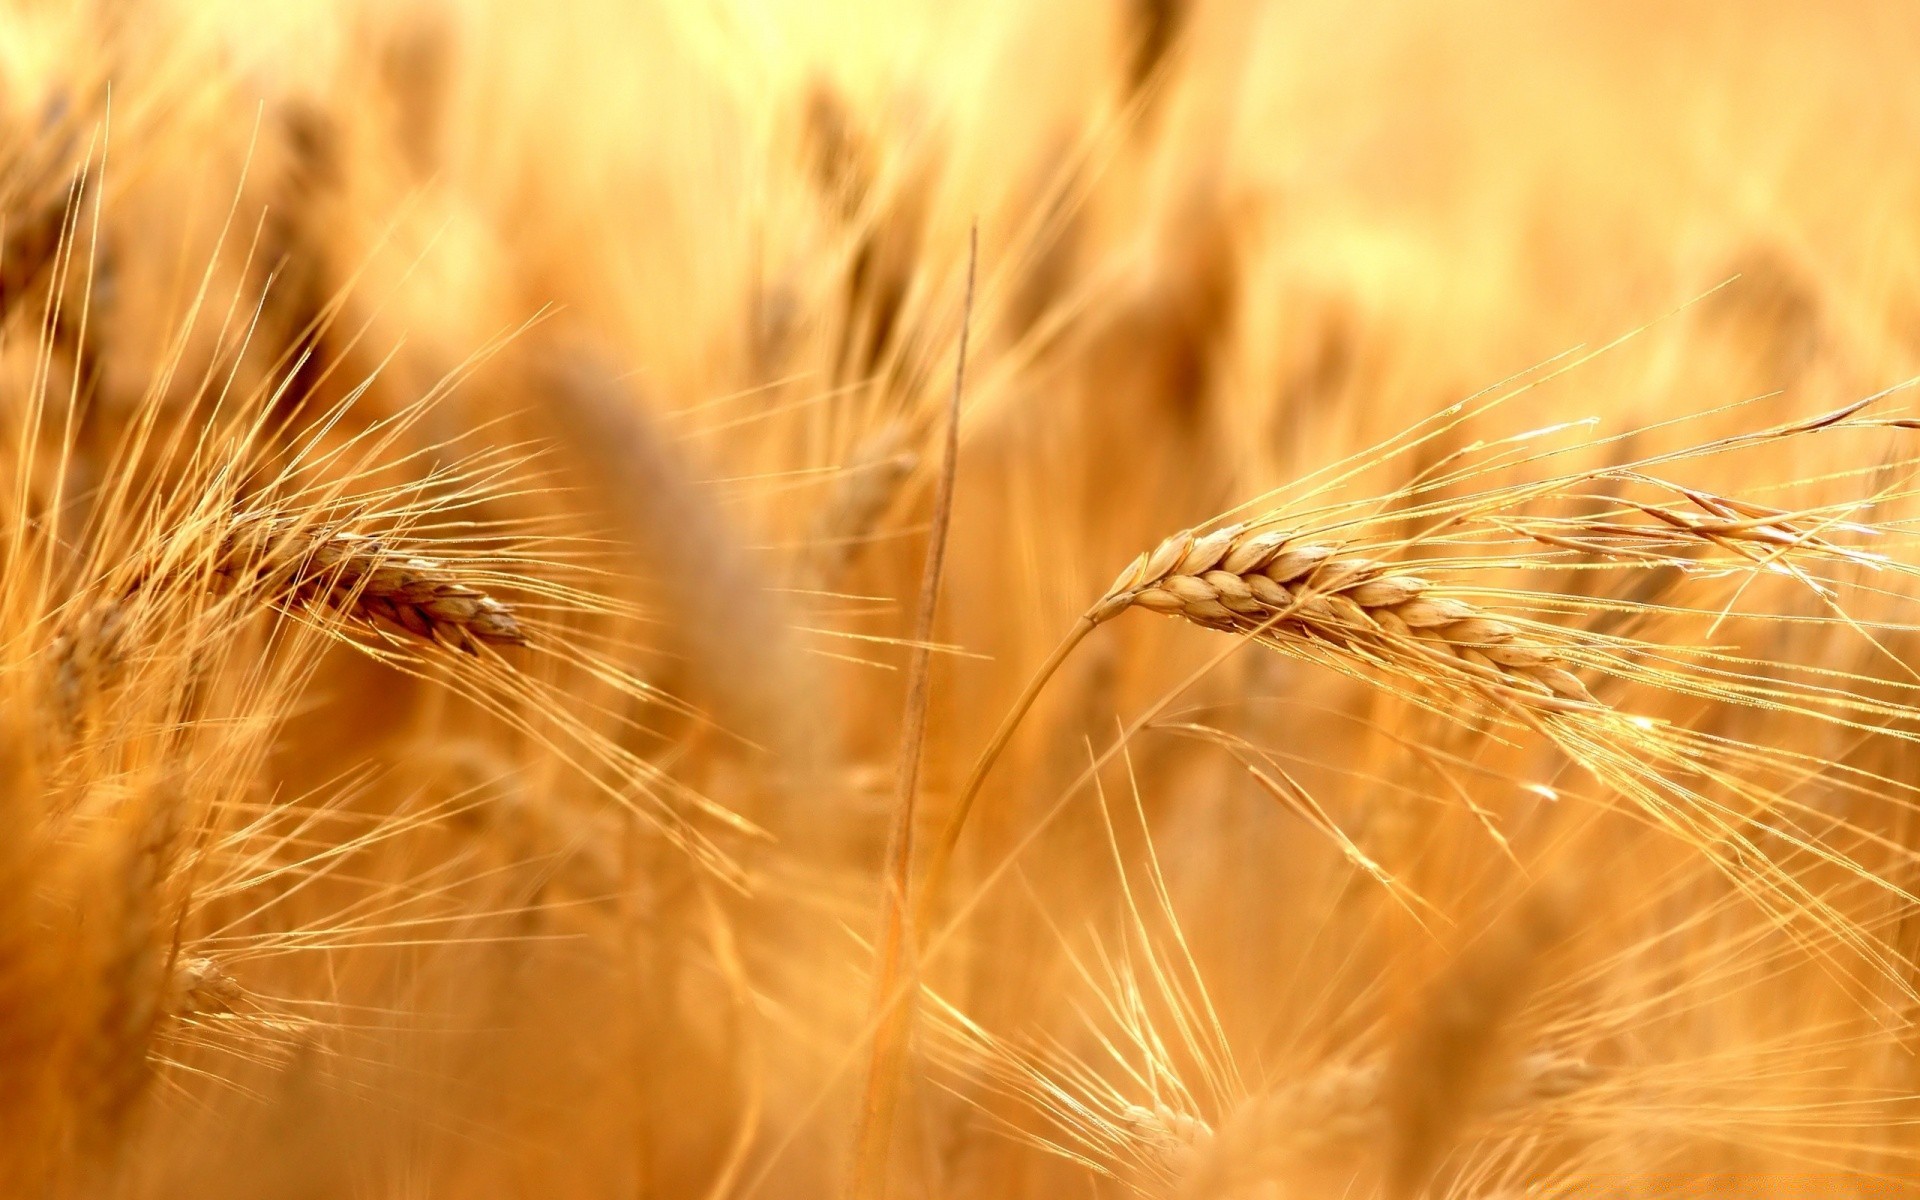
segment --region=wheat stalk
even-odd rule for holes
[[[885,886],[874,985],[874,1033],[866,1084],[855,1132],[855,1165],[848,1194],[856,1200],[883,1200],[887,1190],[891,1140],[918,1006],[916,918],[911,897],[915,818],[930,697],[930,645],[947,548],[958,456],[961,407],[976,280],[979,231],[970,231],[962,312],[941,469],[935,494],[933,523],[916,614],[897,771],[895,805],[888,833]]]

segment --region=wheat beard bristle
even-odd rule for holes
[[[1089,614],[1096,624],[1135,606],[1180,617],[1211,629],[1300,639],[1346,651],[1360,646],[1380,652],[1410,651],[1461,670],[1502,697],[1554,712],[1590,708],[1598,703],[1553,647],[1465,601],[1432,594],[1428,580],[1327,544],[1298,543],[1285,532],[1231,526],[1207,535],[1179,532],[1133,562]]]
[[[424,557],[399,557],[376,538],[342,531],[300,529],[270,518],[242,517],[222,544],[215,572],[231,581],[247,581],[264,587],[274,598],[296,607],[323,608],[376,627],[475,654],[480,646],[523,646],[527,639],[510,607],[463,582],[446,565]]]

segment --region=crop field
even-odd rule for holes
[[[978,0],[0,0],[0,1198],[259,1200],[1441,1200],[1920,1197],[1920,108],[1920,7],[1860,0]]]

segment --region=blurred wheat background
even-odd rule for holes
[[[15,1197],[1389,1197],[1920,1196],[1920,429],[1904,384],[1920,371],[1920,12],[1883,2],[1331,3],[1307,0],[339,2],[8,0],[0,37],[0,1187]]]

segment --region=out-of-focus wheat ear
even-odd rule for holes
[[[1127,85],[1130,92],[1137,94],[1147,89],[1165,66],[1189,16],[1193,0],[1129,0],[1125,9],[1127,18],[1124,33],[1127,43]]]
[[[75,1119],[70,1063],[75,1043],[84,1040],[85,1030],[75,1030],[71,971],[75,952],[69,924],[50,922],[43,899],[52,892],[48,877],[53,860],[42,818],[45,782],[34,752],[37,734],[31,723],[35,707],[30,691],[18,685],[23,673],[16,671],[0,710],[0,1124],[9,1132],[0,1139],[0,1194],[41,1195],[62,1147],[71,1141]]]
[[[1207,1151],[1214,1137],[1214,1129],[1203,1119],[1162,1102],[1149,1105],[1139,1104],[1126,1106],[1115,1123],[1124,1134],[1132,1157],[1137,1158],[1141,1187],[1152,1192],[1164,1191],[1167,1181],[1178,1183],[1191,1177],[1196,1164]]]
[[[1363,1137],[1378,1141],[1382,1066],[1377,1062],[1332,1061],[1295,1081],[1241,1100],[1220,1121],[1217,1129],[1185,1156],[1182,1171],[1175,1177],[1178,1200],[1205,1200],[1210,1197],[1256,1195],[1262,1186],[1284,1178],[1297,1167],[1300,1154],[1326,1145]]]
[[[97,1154],[112,1154],[151,1078],[150,1047],[172,991],[172,970],[175,951],[169,897],[186,802],[180,783],[172,774],[162,774],[143,785],[105,832],[118,842],[102,860],[109,874],[97,883],[109,900],[100,910],[109,918],[101,931],[96,1030],[84,1058],[89,1068],[84,1087],[92,1117],[89,1130]]]
[[[1726,386],[1753,392],[1788,392],[1825,358],[1836,358],[1845,348],[1844,322],[1834,320],[1831,301],[1822,292],[1822,281],[1781,242],[1756,241],[1740,247],[1712,268],[1716,278],[1733,281],[1706,296],[1690,316],[1705,337],[1706,349],[1720,341],[1728,353],[1714,364],[1726,371]]]
[[[1573,919],[1574,890],[1564,882],[1542,881],[1524,895],[1448,965],[1417,1002],[1388,1058],[1381,1094],[1386,1116],[1384,1171],[1388,1196],[1397,1199],[1420,1195],[1470,1120],[1518,1083],[1516,1019],[1536,989],[1555,948],[1564,940]]]
[[[481,646],[499,648],[525,645],[526,639],[513,609],[462,579],[458,568],[430,558],[397,553],[379,538],[338,530],[308,528],[282,517],[244,514],[234,520],[218,550],[214,573],[230,582],[256,591],[269,603],[329,611],[358,624],[477,655]]]
[[[426,180],[441,170],[459,44],[454,10],[436,3],[395,6],[392,15],[381,15],[382,26],[373,31],[380,83],[391,105],[392,132],[412,172]]]
[[[643,398],[627,386],[609,363],[588,347],[560,347],[542,360],[535,379],[542,410],[630,545],[663,612],[660,628],[679,640],[665,648],[677,653],[690,677],[685,687],[670,689],[710,712],[725,730],[771,752],[777,768],[805,780],[830,758],[835,734],[821,710],[812,667],[797,640],[798,621],[783,599],[769,566],[755,559],[732,521],[657,425]]]
[[[288,98],[274,108],[272,126],[278,169],[272,183],[274,197],[263,218],[260,261],[272,273],[270,286],[262,286],[263,309],[273,320],[272,342],[285,381],[273,393],[284,407],[307,402],[336,367],[337,340],[330,338],[335,276],[328,227],[336,216],[346,177],[342,131],[338,117],[315,99]]]
[[[67,621],[50,646],[49,691],[53,720],[42,725],[47,735],[63,743],[78,734],[114,684],[124,665],[127,612],[123,603],[107,600],[94,603]]]
[[[58,244],[66,223],[66,211],[63,203],[45,197],[38,205],[10,207],[8,227],[0,244],[0,317],[6,317],[43,276],[56,257]]]
[[[846,223],[856,220],[874,185],[878,170],[871,144],[840,90],[829,79],[817,78],[810,83],[801,110],[804,124],[802,144],[811,181],[836,218]]]
[[[1356,1062],[1337,1061],[1237,1103],[1215,1129],[1186,1140],[1175,1160],[1181,1197],[1196,1200],[1223,1195],[1239,1195],[1298,1170],[1302,1156],[1337,1146],[1365,1146],[1371,1155],[1394,1126],[1393,1061],[1374,1058]],[[1594,1082],[1601,1072],[1582,1058],[1540,1050],[1520,1057],[1503,1075],[1490,1080],[1479,1097],[1475,1114],[1532,1108],[1571,1096]]]
[[[84,161],[87,141],[82,132],[100,119],[102,94],[86,79],[69,79],[52,92],[34,98],[6,77],[5,67],[0,67],[0,93],[13,92],[0,102],[0,194],[0,209],[8,217],[0,233],[0,318],[7,317],[20,302],[46,282],[51,269],[62,260],[61,247],[76,214],[73,207],[89,164]]]
[[[1101,302],[1078,318],[1062,351],[1070,356],[1067,372],[1084,412],[1074,432],[1083,445],[1075,459],[1088,465],[1077,481],[1077,502],[1084,517],[1080,540],[1098,559],[1137,549],[1141,529],[1170,530],[1224,509],[1243,488],[1234,478],[1249,449],[1223,401],[1221,367],[1246,310],[1242,298],[1245,265],[1238,251],[1239,231],[1209,187],[1198,187],[1199,194],[1167,206],[1180,215],[1166,218],[1127,274],[1102,287]],[[1126,488],[1113,486],[1116,468],[1129,479]]]
[[[1018,208],[1024,215],[1011,242],[1009,265],[1017,272],[997,323],[1018,355],[1037,355],[1070,324],[1075,314],[1070,295],[1091,237],[1086,209],[1089,176],[1084,147],[1062,140],[1053,152],[1044,156],[1021,188],[1022,198]]]
[[[883,164],[874,134],[864,129],[844,95],[828,80],[815,80],[805,103],[804,147],[810,172],[826,206],[851,239],[847,248],[845,298],[834,377],[836,384],[871,378],[899,348],[900,333],[919,262],[933,182],[930,157],[926,149],[904,140],[889,147],[894,157]]]
[[[821,589],[829,589],[854,564],[899,497],[906,481],[912,476],[920,461],[907,420],[890,420],[856,448],[815,519],[811,541],[812,573]]]

